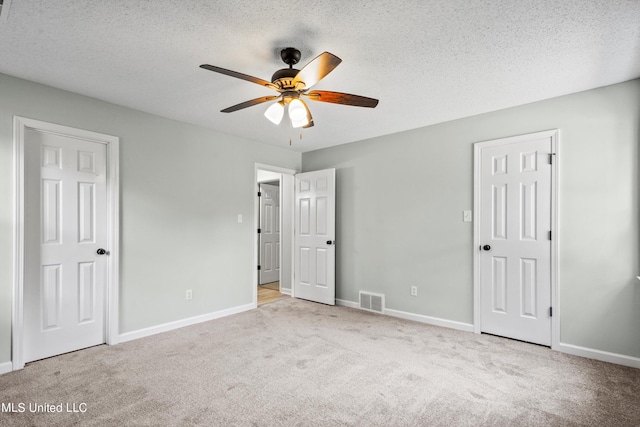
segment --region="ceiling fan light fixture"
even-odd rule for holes
[[[301,120],[291,120],[291,124],[293,128],[298,128],[306,126],[309,122],[307,118],[305,117]]]
[[[288,110],[289,116],[292,122],[300,122],[307,119],[307,110],[305,104],[301,100],[297,99],[293,99],[289,104],[289,108]]]
[[[276,125],[279,125],[284,115],[284,102],[280,101],[273,104],[266,110],[264,114],[266,118]]]
[[[310,114],[308,108],[304,102],[299,99],[293,99],[289,104],[289,117],[291,121],[291,126],[294,128],[298,128],[306,126],[309,124],[309,120]]]

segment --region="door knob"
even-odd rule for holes
[[[104,250],[106,249],[100,248],[97,250],[97,254],[100,255],[109,255],[110,253],[111,252]]]
[[[491,250],[491,246],[489,245],[485,245],[481,248],[486,251],[487,251]]]
[[[326,243],[328,245],[335,245],[335,241],[328,240]]]

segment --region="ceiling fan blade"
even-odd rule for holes
[[[262,86],[267,87],[271,89],[278,90],[277,86],[272,83],[262,79],[241,73],[234,71],[211,65],[207,64],[201,64],[200,68],[219,73],[244,80],[261,85]]]
[[[251,100],[229,107],[225,109],[221,110],[221,112],[228,113],[233,112],[249,107],[256,105],[273,100],[277,99],[279,96],[265,96]]]
[[[328,52],[323,52],[302,68],[294,78],[293,83],[304,82],[306,88],[310,88],[327,75],[343,61],[336,56]]]
[[[373,108],[377,107],[379,100],[362,96],[344,93],[328,91],[312,91],[305,94],[310,100],[324,102],[355,106]]]

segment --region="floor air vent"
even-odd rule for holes
[[[384,312],[384,295],[371,293],[370,292],[360,291],[359,294],[359,308],[365,310],[383,314]]]

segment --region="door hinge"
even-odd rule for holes
[[[259,270],[261,270],[261,266],[259,265],[257,266],[257,270],[261,271]]]
[[[552,307],[550,307],[549,310],[549,316],[552,317],[553,315]]]
[[[261,229],[259,227],[257,230],[258,235],[259,234],[261,233]]]
[[[257,193],[258,197],[262,197],[260,196],[262,195],[260,191]]]
[[[555,156],[555,153],[549,153],[548,156],[548,162],[549,164],[553,164],[553,156]]]
[[[548,240],[552,240],[552,232],[553,231],[549,230],[548,235]]]

